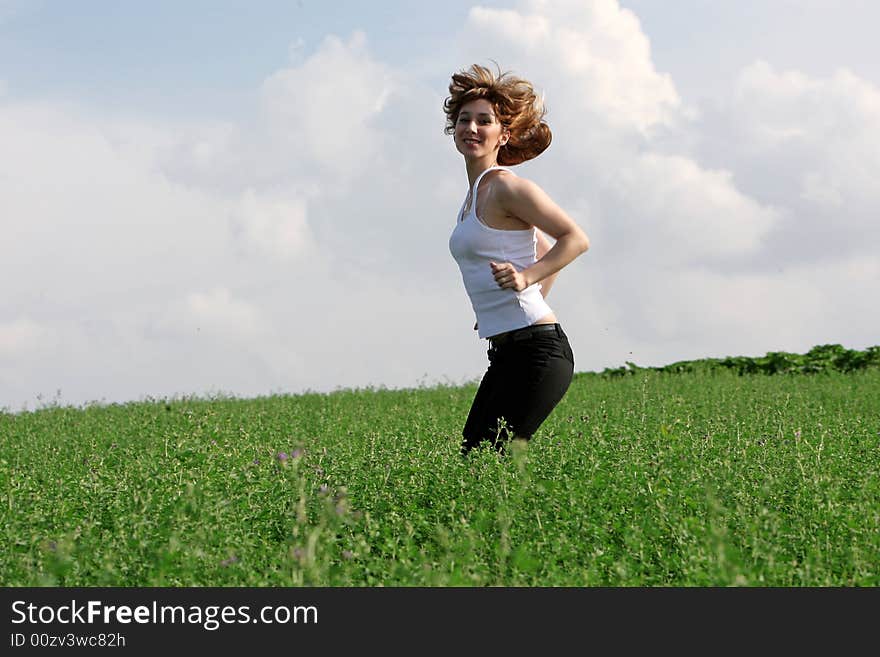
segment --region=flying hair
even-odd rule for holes
[[[479,64],[473,64],[470,68],[453,74],[449,87],[449,95],[444,102],[446,121],[445,134],[454,134],[456,122],[462,107],[473,100],[484,99],[492,103],[498,121],[511,133],[508,142],[499,149],[498,160],[499,165],[516,165],[536,157],[549,147],[552,139],[551,130],[543,119],[546,113],[542,94],[539,98],[530,82],[507,72],[502,72],[496,63],[497,73]]]

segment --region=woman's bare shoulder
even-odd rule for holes
[[[546,195],[538,184],[531,180],[506,171],[499,171],[493,182],[493,184],[500,198],[510,201],[511,200],[533,198],[541,197]]]

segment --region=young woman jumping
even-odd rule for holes
[[[466,454],[486,440],[501,452],[509,439],[529,440],[566,393],[573,377],[574,359],[568,338],[545,299],[559,271],[590,248],[588,236],[537,184],[517,175],[508,167],[538,157],[551,143],[551,130],[543,120],[545,110],[531,83],[508,73],[495,72],[476,64],[453,75],[444,107],[447,119],[446,133],[453,135],[456,148],[463,155],[470,187],[449,242],[476,316],[478,336],[489,340],[489,365],[476,394],[463,429],[462,453]]]

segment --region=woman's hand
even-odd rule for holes
[[[515,269],[514,265],[508,262],[499,264],[494,262],[490,262],[490,266],[496,283],[503,289],[511,289],[518,292],[526,289],[529,285],[523,274]]]

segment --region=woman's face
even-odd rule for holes
[[[457,119],[454,136],[457,149],[466,157],[481,157],[495,153],[509,139],[509,131],[498,121],[491,103],[483,98],[468,102],[462,106]]]

